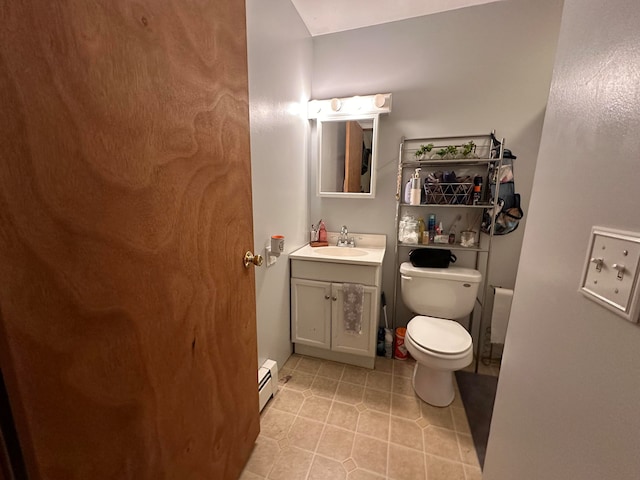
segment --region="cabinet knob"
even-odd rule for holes
[[[324,298],[326,299],[330,299],[330,296],[329,295],[325,295]]]
[[[332,299],[333,301],[337,301],[337,297],[332,297]]]

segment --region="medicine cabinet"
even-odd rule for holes
[[[374,198],[375,194],[378,144],[379,116],[391,111],[391,94],[372,95],[309,101],[308,118],[316,121],[317,170],[317,194],[321,197],[360,198]]]

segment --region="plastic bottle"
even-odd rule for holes
[[[429,214],[428,219],[428,223],[427,227],[429,231],[435,230],[436,226],[436,219],[435,214]]]
[[[393,354],[393,337],[392,330],[388,328],[385,328],[384,345],[385,353],[385,357],[388,358],[392,358]]]
[[[426,228],[424,220],[420,217],[418,219],[418,233],[419,231],[418,238],[418,243],[422,243],[423,242],[424,234]]]
[[[421,197],[420,172],[421,168],[416,168],[411,180],[411,186],[410,205],[420,205]]]
[[[474,185],[473,190],[473,204],[476,205],[480,203],[481,199],[482,185],[483,181],[482,177],[478,175],[479,176],[475,176],[473,181]]]
[[[327,235],[326,228],[324,223],[321,219],[319,225],[318,237],[318,241],[323,242],[327,242]]]
[[[396,329],[396,345],[395,347],[394,358],[398,360],[406,360],[408,356],[407,347],[406,349],[405,342],[406,328],[401,327]]]
[[[406,204],[410,204],[411,200],[411,188],[412,180],[409,180],[406,184],[404,190],[404,203]]]
[[[380,327],[378,331],[377,348],[377,355],[380,356],[384,356],[385,354],[385,331],[384,327]]]
[[[434,243],[435,239],[436,229],[436,218],[435,214],[429,214],[428,221],[428,233],[429,243]]]

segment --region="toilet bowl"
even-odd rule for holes
[[[454,321],[434,317],[422,316],[416,316],[409,322],[405,339],[405,343],[409,352],[416,361],[416,365],[412,381],[414,389],[419,397],[431,405],[442,407],[449,405],[454,399],[455,395],[453,380],[453,372],[469,365],[473,359],[473,345],[471,336],[460,324]]]
[[[471,336],[462,325],[455,320],[470,314],[474,306],[478,289],[482,277],[479,271],[458,267],[451,267],[444,269],[415,267],[408,262],[401,264],[401,290],[404,303],[418,315],[409,320],[405,342],[407,349],[416,361],[412,382],[416,394],[424,401],[434,406],[445,407],[453,401],[455,394],[453,372],[469,365],[473,359],[473,344]]]

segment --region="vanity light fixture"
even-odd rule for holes
[[[324,100],[310,100],[308,103],[308,119],[327,118],[337,118],[357,114],[357,115],[376,114],[386,114],[391,113],[392,93],[337,98],[333,98]]]
[[[309,112],[313,112],[317,114],[321,112],[322,108],[321,102],[320,102],[316,100],[311,100],[308,107],[309,111]]]

